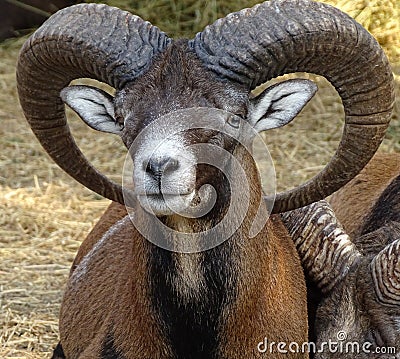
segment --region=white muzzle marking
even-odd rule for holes
[[[148,141],[144,141],[135,154],[134,163],[133,178],[136,192],[140,203],[145,210],[156,215],[168,215],[179,212],[184,212],[192,203],[196,196],[195,186],[196,182],[196,157],[186,144],[182,135],[175,135],[168,138],[161,140],[156,139]],[[161,171],[155,175],[147,170],[150,161],[160,161],[167,158],[178,163],[172,171]]]

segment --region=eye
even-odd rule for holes
[[[238,129],[240,126],[241,118],[239,116],[233,115],[229,115],[229,117],[227,119],[227,123],[234,128]]]

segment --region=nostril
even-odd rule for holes
[[[167,173],[172,172],[178,169],[179,167],[179,162],[177,159],[169,157],[159,157],[155,158],[150,158],[150,160],[146,161],[143,162],[143,168],[146,172],[147,173],[153,176],[160,177],[163,173]]]

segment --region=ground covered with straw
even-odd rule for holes
[[[26,124],[18,104],[15,81],[15,63],[19,49],[23,42],[24,38],[9,40],[0,45],[0,267],[0,358],[47,358],[58,339],[58,313],[63,290],[71,263],[81,242],[109,202],[79,185],[60,170],[43,151]],[[335,92],[324,79],[313,77],[320,89],[317,95],[295,122],[284,129],[271,131],[266,137],[276,168],[279,190],[289,188],[309,178],[321,169],[334,152],[341,134],[342,124],[342,107]],[[257,1],[237,1],[234,6],[228,1],[171,1],[163,0],[141,1],[111,0],[106,3],[129,9],[156,24],[169,34],[176,36],[191,36],[207,24],[229,12],[253,4]],[[385,49],[392,63],[396,77],[397,95],[400,96],[400,10],[395,0],[371,1],[328,1],[336,3],[370,30]],[[125,153],[118,138],[96,133],[71,114],[71,128],[79,144],[87,156],[98,168],[116,181],[120,181]],[[400,152],[400,103],[397,99],[393,121],[382,147],[383,151]]]

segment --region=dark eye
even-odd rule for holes
[[[227,119],[227,123],[231,126],[235,128],[239,128],[240,126],[241,118],[237,116],[233,115],[230,115]]]

